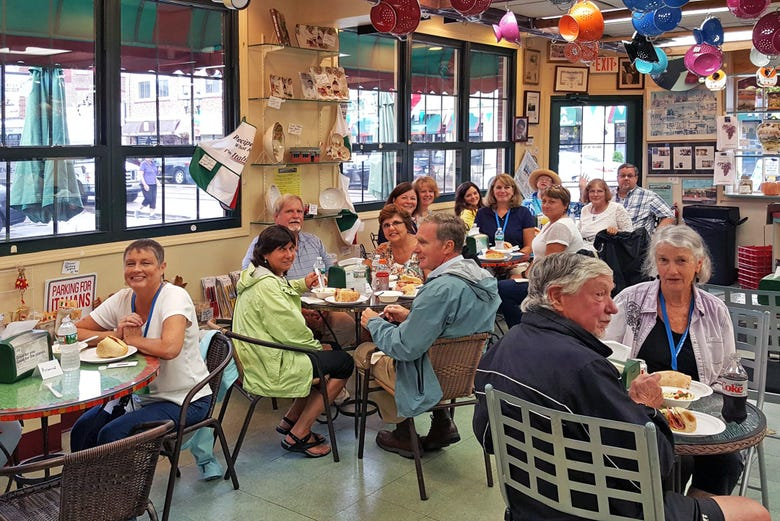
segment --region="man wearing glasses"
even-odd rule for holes
[[[647,231],[651,236],[656,227],[670,224],[674,224],[674,212],[661,197],[653,192],[637,186],[639,169],[633,164],[625,163],[618,167],[618,186],[614,194],[615,202],[622,204],[630,215],[635,230],[644,227]]]

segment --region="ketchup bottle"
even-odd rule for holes
[[[740,423],[745,420],[747,415],[746,408],[746,404],[748,393],[748,376],[741,363],[741,359],[740,354],[734,353],[730,355],[729,361],[721,374],[720,378],[722,385],[723,402],[722,415],[725,421]]]

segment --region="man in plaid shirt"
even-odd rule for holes
[[[624,163],[618,169],[618,186],[614,194],[614,201],[624,206],[631,217],[635,230],[643,226],[651,236],[657,226],[674,224],[674,212],[661,197],[653,192],[637,186],[638,178],[638,168],[632,164]]]

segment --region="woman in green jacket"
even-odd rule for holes
[[[346,352],[325,350],[306,325],[301,310],[301,294],[317,282],[313,273],[303,279],[288,281],[285,276],[296,256],[296,236],[285,227],[274,225],[261,232],[254,250],[250,266],[242,272],[237,287],[238,294],[233,321],[234,332],[267,341],[311,349],[316,352],[323,373],[329,375],[328,392],[331,400],[339,394],[353,370],[353,360]],[[324,375],[316,374],[309,357],[301,353],[265,348],[235,340],[235,348],[244,371],[243,386],[251,393],[269,397],[296,398],[276,429],[284,438],[281,443],[283,448],[293,452],[301,452],[310,457],[320,457],[329,454],[331,450],[324,437],[311,431],[312,424],[324,410],[320,394],[312,391],[312,380]]]

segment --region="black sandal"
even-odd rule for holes
[[[302,453],[311,458],[318,458],[330,454],[330,449],[324,453],[311,452],[310,449],[324,443],[325,439],[323,436],[311,432],[302,438],[299,438],[291,433],[287,434],[294,440],[295,443],[291,444],[284,439],[281,442],[281,446],[286,450],[293,452]],[[314,438],[314,441],[308,441],[313,438]]]
[[[291,420],[287,417],[285,415],[282,419],[282,421],[289,425],[289,428],[285,428],[278,424],[275,429],[277,433],[284,435],[289,435],[290,431],[294,426],[297,420]]]

